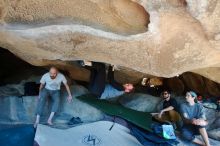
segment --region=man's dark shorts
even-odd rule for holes
[[[200,126],[188,124],[189,125],[185,125],[183,126],[181,131],[182,135],[183,138],[189,141],[193,141],[195,139],[195,135],[199,135],[200,134],[199,131],[200,128],[205,128],[205,126]]]

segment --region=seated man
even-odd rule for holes
[[[108,72],[108,76],[109,84],[106,84],[106,69],[105,64],[96,62],[92,62],[90,78],[89,88],[90,92],[96,96],[101,99],[104,99],[116,97],[125,94],[123,93],[128,93],[134,90],[133,84],[127,83],[122,85],[115,81],[114,78],[114,70],[112,66],[109,66]]]
[[[67,98],[69,102],[72,100],[72,96],[66,79],[64,75],[58,72],[57,68],[53,67],[51,67],[49,72],[43,75],[40,81],[41,85],[40,83],[39,93],[38,102],[36,113],[36,120],[34,125],[35,129],[40,120],[40,116],[45,105],[46,101],[49,95],[52,99],[52,104],[51,113],[48,119],[47,123],[50,125],[52,125],[52,119],[55,113],[58,109],[60,98],[60,87],[62,82],[65,86],[69,96]]]
[[[158,113],[152,113],[152,114],[156,120],[160,121],[161,122],[170,122],[175,123],[181,121],[181,117],[178,112],[178,106],[176,100],[173,98],[171,98],[170,93],[168,90],[164,90],[162,93],[162,96],[164,100],[163,103],[163,109]]]
[[[206,120],[205,114],[204,113],[203,106],[195,101],[197,97],[196,93],[192,91],[186,93],[186,99],[187,103],[183,103],[181,106],[181,112],[183,119],[184,124],[181,131],[183,138],[184,138],[189,141],[191,141],[197,144],[201,145],[210,146],[208,136],[205,127],[208,123]],[[205,144],[194,136],[197,134],[198,134],[200,133],[205,143]]]

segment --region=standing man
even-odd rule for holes
[[[176,101],[173,97],[172,99],[170,93],[168,90],[164,90],[162,93],[163,101],[164,99],[163,104],[163,108],[160,112],[156,114],[152,113],[153,116],[154,114],[154,118],[159,121],[164,122],[171,122],[176,124],[176,123],[181,121],[181,117],[178,112],[178,106]]]
[[[186,93],[186,101],[188,102],[181,105],[181,112],[183,119],[184,124],[181,131],[183,138],[184,138],[189,141],[193,142],[199,145],[206,146],[210,146],[210,145],[206,129],[205,127],[208,123],[206,119],[206,118],[202,104],[196,103],[196,100],[197,96],[195,92],[191,91],[190,91]],[[194,136],[197,134],[198,134],[200,133],[204,141],[204,142],[201,141]]]
[[[34,125],[35,129],[39,123],[41,115],[47,99],[49,95],[52,99],[52,104],[51,113],[48,119],[47,123],[50,125],[52,125],[52,120],[54,116],[55,112],[57,112],[59,106],[60,98],[60,87],[62,82],[65,86],[69,96],[67,98],[68,102],[70,102],[72,101],[72,97],[69,86],[68,87],[67,81],[64,75],[60,73],[56,67],[51,67],[48,73],[44,74],[41,79],[40,81],[41,85],[40,83],[39,93],[38,102],[36,113],[36,120]]]

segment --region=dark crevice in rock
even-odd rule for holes
[[[18,83],[22,80],[27,78],[32,75],[34,74],[32,73],[40,74],[45,71],[45,69],[41,67],[37,67],[30,64],[24,61],[17,57],[13,54],[7,50],[0,48],[0,71],[0,86],[3,85],[7,84]],[[21,79],[22,78],[24,79]]]
[[[182,95],[191,90],[194,91],[200,95],[207,97],[220,97],[220,84],[202,76],[194,73],[188,72],[182,74],[178,77],[168,78],[164,79],[164,82],[165,86],[166,86],[172,90],[177,94]]]

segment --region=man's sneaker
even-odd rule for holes
[[[119,67],[116,65],[111,65],[112,67],[112,71],[119,70]]]
[[[79,124],[83,123],[79,117],[75,117],[71,118],[69,122],[66,124],[71,125]]]

